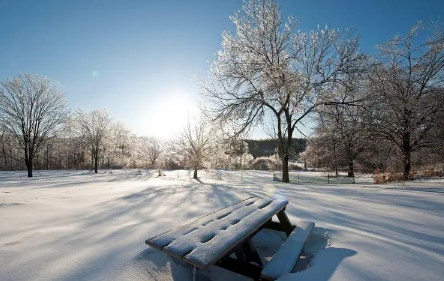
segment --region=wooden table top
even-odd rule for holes
[[[214,264],[241,243],[246,240],[277,213],[285,208],[288,203],[288,200],[266,199],[256,198],[250,197],[235,204],[219,210],[172,230],[166,232],[146,240],[145,243],[171,256],[181,260],[199,268],[205,268]]]

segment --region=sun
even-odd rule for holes
[[[198,112],[197,101],[193,101],[189,94],[185,92],[174,92],[173,94],[163,99],[156,102],[156,107],[150,115],[150,131],[152,131],[154,136],[165,138],[171,138],[175,137],[182,132],[189,118],[193,117]]]

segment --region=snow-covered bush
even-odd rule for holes
[[[255,170],[272,170],[279,169],[280,167],[280,163],[274,160],[276,159],[272,156],[268,157],[259,157],[254,160],[251,165],[251,168]]]

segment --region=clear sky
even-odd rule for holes
[[[56,82],[65,93],[71,109],[91,110],[105,108],[114,119],[120,120],[136,134],[172,137],[182,129],[189,113],[195,109],[199,95],[196,76],[206,77],[210,61],[214,60],[216,52],[220,49],[222,31],[235,29],[228,17],[242,7],[242,0],[160,0],[156,1],[142,0],[0,0],[0,81],[26,72],[44,75]],[[404,0],[280,0],[282,15],[297,17],[301,30],[309,30],[326,24],[335,28],[353,28],[361,35],[363,51],[375,52],[374,46],[385,42],[397,34],[404,34],[419,20],[426,22],[439,19],[444,20],[444,0],[424,0],[420,1]],[[266,137],[258,129],[254,137]]]

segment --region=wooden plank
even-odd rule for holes
[[[255,258],[254,257],[248,260],[248,256],[247,259],[247,261],[252,261],[257,263],[258,265],[263,266],[263,264],[258,252],[257,251],[253,243],[252,238],[253,237],[263,228],[261,227],[260,227],[248,237],[238,244],[239,245],[241,246],[245,253],[245,249],[243,245],[246,243],[250,243],[251,246],[249,247],[252,247],[252,252],[253,257],[256,253],[257,254],[257,258]],[[237,255],[236,254],[234,250],[234,249],[231,251],[226,253],[225,256],[226,257],[230,256],[233,254]],[[220,258],[223,259],[224,257]]]
[[[171,241],[176,235],[185,235],[193,230],[193,225],[197,225],[202,221],[210,221],[219,214],[226,211],[234,210],[243,206],[242,203],[249,202],[255,200],[252,196],[238,202],[234,204],[223,208],[208,214],[183,225],[175,229],[169,230],[146,240],[144,243],[159,250],[162,250],[164,246],[168,245]]]
[[[304,221],[300,221],[297,226],[291,234],[281,246],[274,256],[261,272],[261,279],[269,281],[270,280],[274,280],[282,276],[283,274],[292,272],[305,246],[306,242],[310,235],[313,229],[315,224],[312,222]]]

